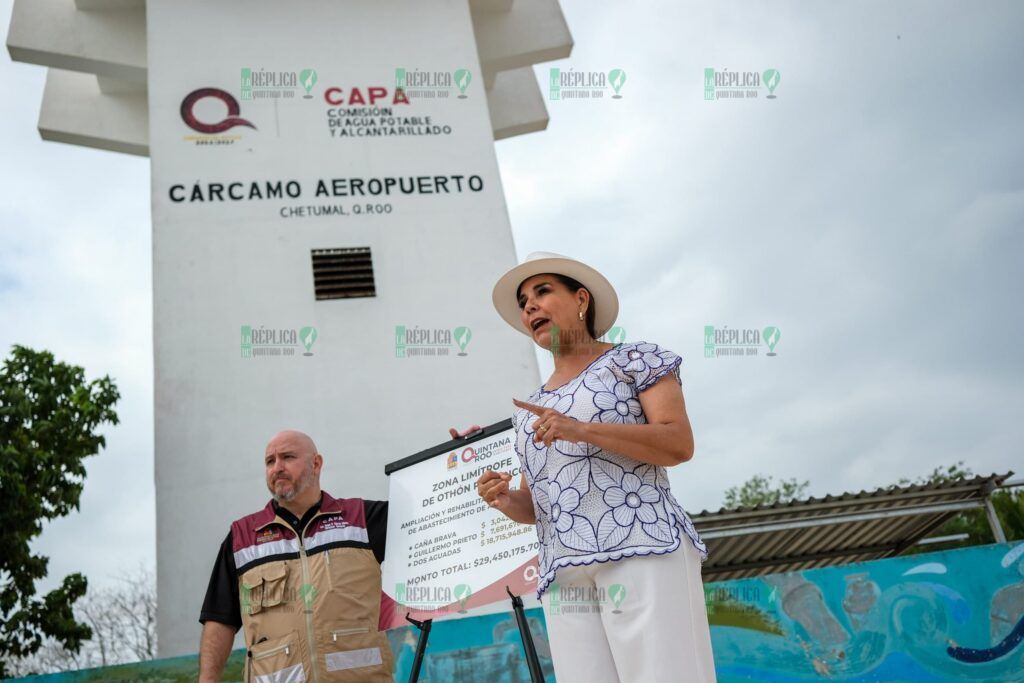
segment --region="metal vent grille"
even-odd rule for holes
[[[362,297],[372,297],[376,295],[371,252],[369,247],[353,248],[315,249],[311,250],[315,295],[316,300]]]

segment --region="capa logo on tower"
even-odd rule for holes
[[[349,89],[333,86],[324,90],[324,100],[329,106],[326,111],[327,129],[331,137],[339,139],[389,137],[402,137],[452,135],[452,126],[435,120],[433,116],[409,113],[404,107],[412,104],[402,87],[391,89],[385,86],[355,87]]]
[[[361,105],[375,105],[380,101],[388,105],[387,98],[391,95],[390,105],[405,104],[407,105],[411,103],[401,88],[396,88],[392,94],[386,86],[373,86],[366,88],[366,95],[363,94],[363,89],[355,87],[346,91],[340,87],[333,86],[326,89],[324,93],[324,98],[327,103],[333,106],[346,105],[350,106]]]
[[[180,108],[181,118],[188,127],[200,133],[207,134],[203,137],[195,136],[186,136],[186,140],[195,141],[197,145],[208,144],[232,144],[241,136],[216,136],[215,134],[222,133],[236,127],[243,126],[256,130],[256,126],[246,119],[240,117],[240,107],[238,101],[229,93],[221,89],[207,87],[194,90],[183,98]],[[220,100],[227,106],[227,112],[228,116],[218,121],[201,121],[195,113],[195,107],[200,101],[209,98]]]

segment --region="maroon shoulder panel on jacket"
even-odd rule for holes
[[[366,523],[364,503],[362,498],[335,499],[326,492],[323,491],[320,511],[326,513],[340,513],[349,526],[353,526],[366,528]]]

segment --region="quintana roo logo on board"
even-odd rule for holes
[[[468,463],[477,459],[478,455],[475,449],[472,447],[466,446],[461,452],[461,461],[464,463]],[[459,462],[460,454],[452,451],[447,458],[447,468],[452,469],[456,468]]]

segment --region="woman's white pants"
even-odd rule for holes
[[[678,549],[665,555],[638,556],[611,562],[558,569],[555,581],[542,597],[557,683],[714,683],[716,679],[701,574],[700,555],[685,535]]]

